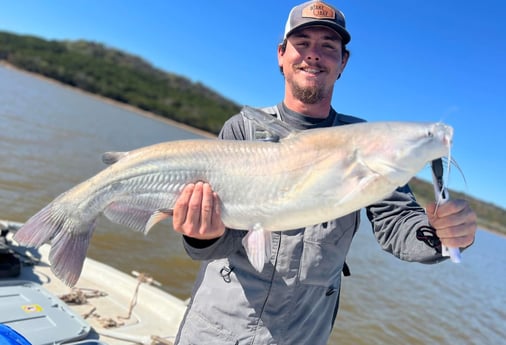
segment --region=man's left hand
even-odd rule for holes
[[[431,226],[435,228],[437,236],[440,238],[442,244],[451,248],[465,248],[471,245],[474,241],[475,235],[477,228],[477,216],[470,207],[467,201],[460,199],[450,199],[444,203],[436,206],[436,202],[428,204],[426,210]]]

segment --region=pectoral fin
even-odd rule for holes
[[[150,217],[147,223],[146,224],[144,232],[145,233],[147,234],[152,227],[158,223],[174,215],[172,210],[165,209],[161,209],[156,211],[150,216]]]
[[[262,272],[264,266],[266,261],[270,259],[271,253],[271,234],[269,231],[265,231],[261,225],[257,223],[248,231],[247,235],[243,238],[242,243],[246,251],[249,260],[252,265],[258,272]]]

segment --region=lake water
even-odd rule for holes
[[[341,309],[329,344],[506,344],[506,238],[482,230],[478,232],[475,245],[463,254],[463,263],[457,265],[447,262],[437,265],[426,265],[402,262],[380,250],[365,219],[364,225],[357,234],[348,258],[353,276],[343,279]],[[93,175],[104,168],[100,155],[106,151],[123,151],[163,141],[200,137],[200,134],[113,104],[74,90],[0,65],[0,218],[23,222],[62,192]],[[89,256],[127,272],[134,270],[148,273],[163,284],[165,290],[183,299],[189,296],[198,265],[187,257],[182,247],[180,237],[171,230],[170,222],[157,225],[147,236],[113,225],[105,219],[101,219],[88,252]]]

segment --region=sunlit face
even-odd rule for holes
[[[281,48],[278,48],[278,62],[283,71],[287,86],[294,97],[306,104],[313,104],[318,102],[325,98],[331,98],[334,84],[338,77],[344,69],[347,59],[347,55],[343,56],[341,38],[335,31],[325,27],[314,26],[298,30],[289,36],[287,40],[286,50],[283,52]]]

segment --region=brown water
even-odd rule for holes
[[[357,234],[348,259],[353,276],[343,279],[341,306],[330,344],[506,344],[506,238],[479,230],[475,246],[464,253],[462,265],[447,263],[429,266],[402,262],[381,251],[372,236],[368,227],[364,226]],[[123,151],[162,141],[199,137],[195,133],[111,104],[81,93],[0,65],[0,218],[24,221],[62,192],[96,173],[104,167],[100,158],[104,151]],[[190,260],[184,252],[178,235],[173,232],[169,223],[157,225],[147,236],[113,225],[104,218],[100,220],[88,253],[92,257],[127,272],[134,270],[148,273],[163,284],[164,289],[181,298],[188,298],[199,263]]]

